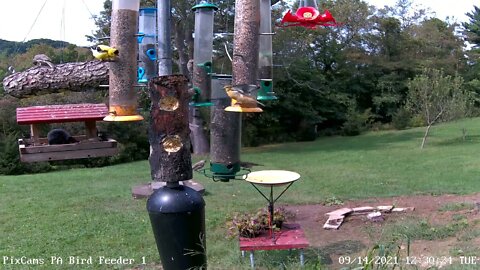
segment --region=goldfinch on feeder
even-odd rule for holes
[[[234,102],[235,105],[238,105],[242,107],[257,107],[257,103],[263,106],[265,106],[264,104],[251,97],[247,95],[239,88],[234,87],[230,85],[225,85],[224,88],[227,94]]]
[[[97,45],[90,48],[94,57],[99,60],[104,61],[111,61],[115,59],[119,54],[119,53],[118,49],[104,45]]]

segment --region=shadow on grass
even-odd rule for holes
[[[462,137],[458,137],[450,139],[435,142],[431,142],[431,145],[440,146],[456,146],[470,144],[478,144],[480,141],[480,135],[472,135],[470,136],[466,136],[465,139]]]
[[[368,150],[372,150],[390,148],[395,144],[412,141],[415,146],[420,144],[424,132],[420,130],[418,131],[388,132],[389,133],[372,133],[364,135],[349,137],[326,137],[320,138],[315,141],[309,142],[289,143],[285,144],[260,146],[249,151],[253,152],[264,152],[262,151],[281,154],[291,154],[292,152],[327,152]]]

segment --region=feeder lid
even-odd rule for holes
[[[148,7],[144,8],[140,8],[139,11],[141,13],[153,13],[157,12],[157,8],[151,7]]]
[[[300,178],[300,174],[291,171],[281,170],[264,170],[260,171],[252,172],[243,177],[245,180],[251,183],[256,184],[267,186],[274,186],[287,184],[295,181]]]
[[[214,11],[218,10],[218,8],[216,4],[210,3],[206,1],[201,1],[200,3],[196,5],[191,8],[192,11],[195,11],[200,8],[210,8],[216,10]]]

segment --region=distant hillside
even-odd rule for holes
[[[25,42],[8,41],[6,40],[0,39],[0,54],[5,53],[6,55],[19,54],[24,53],[30,48],[34,45],[41,44],[46,44],[54,48],[62,48],[66,47],[70,45],[70,43],[63,41],[59,41],[47,39],[35,39]]]

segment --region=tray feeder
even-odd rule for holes
[[[106,104],[80,104],[54,105],[17,108],[16,113],[17,123],[21,125],[30,125],[30,139],[18,139],[20,156],[21,162],[35,162],[76,159],[111,156],[118,154],[117,142],[113,139],[101,140],[97,137],[96,121],[101,121],[109,113]],[[64,123],[65,122],[85,122],[86,135],[72,136],[79,142],[69,144],[49,145],[47,138],[40,137],[39,131],[42,124]]]
[[[266,199],[268,203],[269,219],[270,230],[273,240],[275,240],[275,235],[273,229],[274,207],[275,202],[292,186],[292,184],[300,178],[300,174],[294,172],[283,170],[264,170],[260,171],[251,172],[243,178],[248,182]],[[285,186],[287,186],[275,197],[273,191],[274,187]],[[268,187],[270,190],[268,196],[257,186]]]
[[[290,10],[284,15],[284,16],[280,24],[281,27],[285,27],[298,26],[310,29],[315,29],[319,26],[337,26],[336,21],[330,12],[326,10],[321,14],[316,7],[309,6],[305,6],[297,9],[294,15]]]

